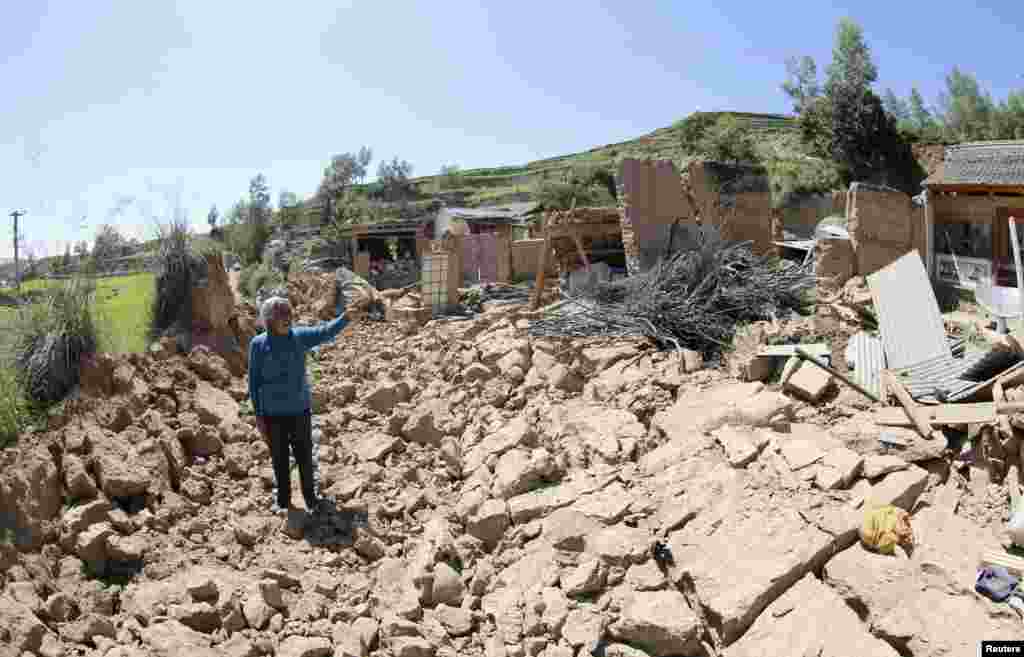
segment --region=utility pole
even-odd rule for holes
[[[20,217],[26,214],[26,212],[15,210],[10,213],[14,223],[14,249],[15,271],[14,273],[16,289],[20,294],[20,279],[19,256],[19,247],[20,237],[18,225],[18,221]]]

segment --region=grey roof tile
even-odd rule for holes
[[[930,184],[945,184],[1024,185],[1024,141],[1000,141],[996,142],[981,142],[960,144],[946,148],[943,165],[930,180]]]

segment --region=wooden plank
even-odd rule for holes
[[[1008,404],[999,409],[993,401],[983,401],[978,403],[968,404],[942,404],[935,406],[919,406],[919,412],[933,425],[970,425],[983,424],[987,422],[995,422],[1000,411],[1008,412],[1020,406]],[[874,424],[886,427],[912,427],[913,423],[906,415],[906,411],[895,406],[874,410]]]
[[[552,239],[571,238],[574,234],[584,237],[601,237],[609,235],[617,235],[621,233],[621,224],[615,223],[609,223],[605,224],[571,224],[555,226],[550,229]]]
[[[1009,388],[1024,382],[1024,362],[1016,364],[996,377],[995,380],[999,382],[1004,389]]]
[[[796,349],[798,346],[811,355],[818,358],[827,359],[831,357],[831,349],[829,345],[825,343],[810,343],[812,344],[788,345],[765,345],[758,351],[758,356],[775,357],[790,357],[796,355]]]
[[[1011,500],[1010,512],[1012,516],[1020,507],[1021,493],[1019,483],[1019,471],[1017,465],[1010,465],[1004,482],[1009,489],[1009,493]]]
[[[1007,403],[1004,389],[1000,381],[996,380],[993,385],[992,393],[995,404]],[[1000,431],[1008,438],[1013,437],[1013,432],[1008,415],[999,415],[998,419]]]
[[[577,232],[574,232],[572,236],[579,255],[584,265],[585,271],[590,272],[591,270],[591,264],[580,236]]]
[[[544,236],[544,240],[539,257],[539,262],[535,282],[535,287],[531,301],[530,310],[537,310],[540,306],[542,296],[546,280],[546,272],[551,250],[551,235],[550,230],[545,229]]]
[[[981,555],[979,561],[979,567],[985,567],[1000,566],[1004,568],[1011,574],[1019,578],[1024,576],[1024,558],[1010,554],[1002,550],[992,549],[987,549]]]
[[[932,429],[930,422],[924,414],[920,412],[919,406],[915,403],[906,389],[888,369],[883,369],[881,373],[882,379],[886,381],[887,389],[894,394],[901,404],[908,417],[921,435],[926,438],[932,438]]]

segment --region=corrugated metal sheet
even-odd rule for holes
[[[965,380],[958,378],[983,356],[982,354],[971,354],[959,359],[945,355],[926,360],[904,368],[894,368],[893,373],[904,385],[913,399],[939,401],[939,396],[945,394],[951,402],[954,397],[975,386],[976,382]]]
[[[992,385],[996,378],[1013,372],[1024,370],[1024,363],[1019,363],[984,381],[979,382],[960,378],[964,373],[976,363],[985,357],[986,353],[971,353],[962,358],[940,357],[919,363],[910,367],[894,370],[894,374],[902,381],[913,398],[923,401],[942,401],[939,397],[943,395],[949,403],[967,400],[980,391]]]
[[[891,369],[899,369],[943,357],[952,358],[939,307],[920,256],[914,249],[886,267],[868,276],[868,280],[878,318],[887,363]]]
[[[881,396],[881,370],[885,368],[885,358],[883,344],[879,338],[872,336],[865,332],[860,332],[851,337],[847,350],[847,359],[854,363],[853,380],[862,387],[879,397]]]

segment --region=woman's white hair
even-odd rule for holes
[[[290,302],[285,298],[281,297],[271,297],[264,301],[260,309],[260,317],[264,324],[267,324],[275,315],[280,310],[291,308]]]

